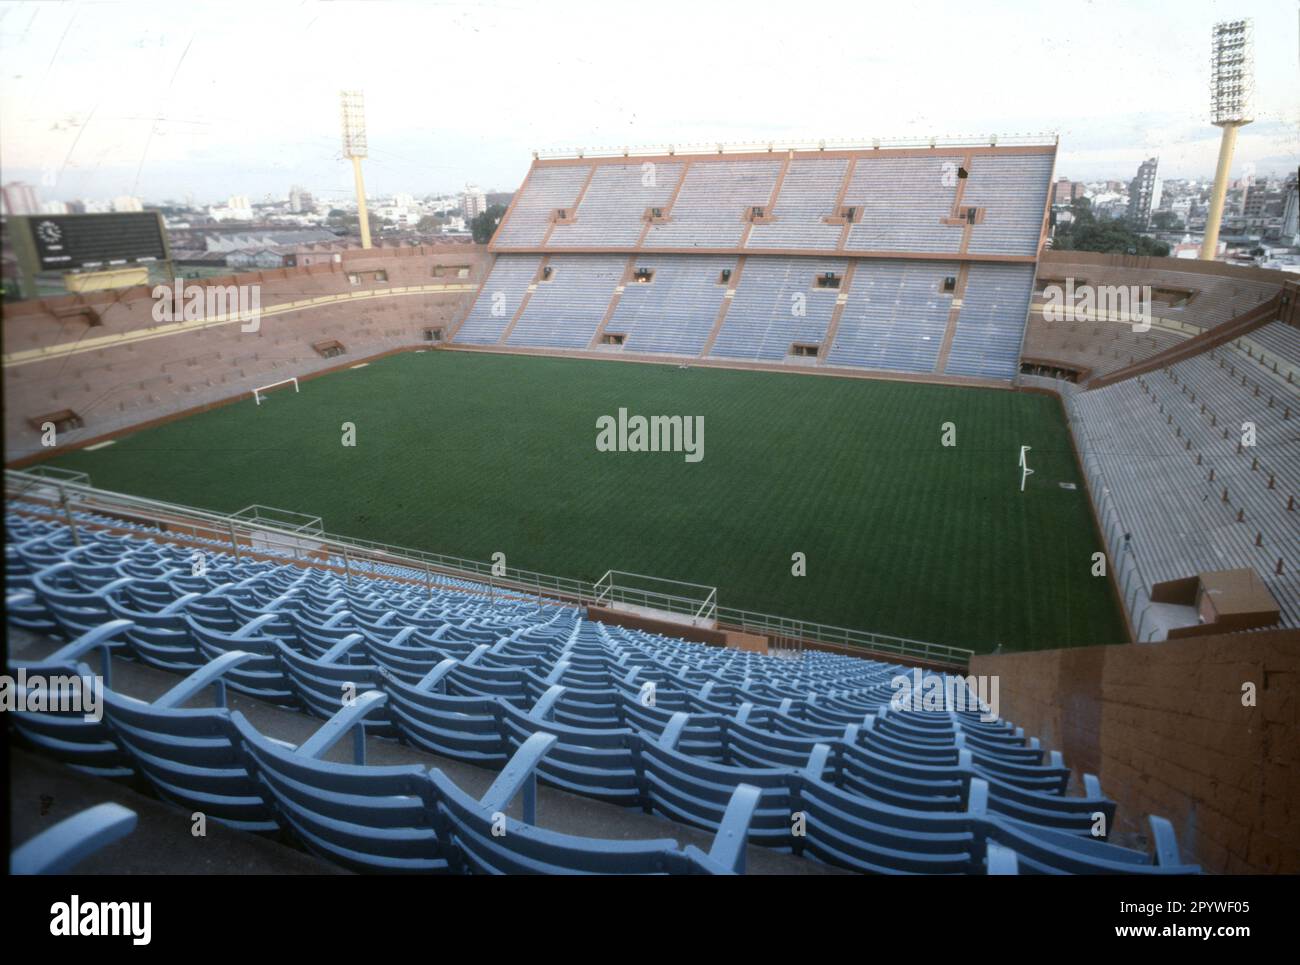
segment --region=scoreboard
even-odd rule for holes
[[[17,262],[20,297],[36,297],[37,275],[60,272],[69,290],[84,291],[135,284],[151,263],[170,263],[171,252],[162,216],[159,212],[116,212],[87,214],[10,216],[5,219],[6,232],[11,241]]]
[[[100,270],[169,260],[169,252],[161,216],[158,212],[126,212],[68,215],[37,215],[8,218],[16,245],[26,247],[19,239],[27,241],[35,263],[31,266],[36,272]]]

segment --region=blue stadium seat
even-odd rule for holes
[[[866,873],[1186,873],[1167,822],[1153,823],[1154,856],[1119,847],[1094,834],[1099,814],[1111,828],[1116,812],[1094,777],[1084,776],[1083,795],[1066,794],[1070,772],[1059,755],[1005,721],[985,719],[976,710],[895,708],[895,664],[813,651],[794,659],[722,649],[586,619],[577,608],[498,598],[467,582],[432,586],[417,578],[372,577],[212,554],[203,577],[174,574],[184,552],[146,537],[105,534],[86,523],[78,552],[55,525],[37,524],[11,508],[7,571],[21,579],[10,620],[19,626],[47,608],[53,633],[95,623],[46,659],[13,667],[94,681],[93,656],[110,672],[116,654],[187,676],[155,702],[140,701],[114,691],[105,672],[104,718],[30,709],[11,715],[16,732],[44,753],[95,775],[143,779],[160,798],[244,830],[292,833],[306,847],[354,869],[381,871],[737,871],[745,841]],[[709,854],[662,841],[619,844],[565,836],[539,827],[529,809],[537,783],[656,814],[716,835]],[[435,769],[366,766],[366,737],[397,739],[425,752],[504,771],[495,791],[476,801]],[[300,707],[327,722],[298,749],[268,738],[225,707],[226,688],[278,705]],[[527,814],[501,837],[497,814],[522,791]],[[327,762],[325,752],[351,732],[354,764]],[[215,687],[215,706],[185,706]]]
[[[130,834],[137,825],[137,813],[117,804],[105,803],[87,809],[62,821],[16,848],[10,856],[9,873],[15,875],[65,874],[75,869],[77,865],[106,846]]]

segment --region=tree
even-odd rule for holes
[[[1154,213],[1152,217],[1152,225],[1155,229],[1168,231],[1181,230],[1185,227],[1173,211],[1162,210]]]
[[[480,244],[486,244],[494,234],[507,208],[501,205],[491,205],[483,212],[472,219],[470,226],[474,242]]]
[[[1170,248],[1167,244],[1141,235],[1133,231],[1119,220],[1099,220],[1094,216],[1086,199],[1079,199],[1072,206],[1073,222],[1059,227],[1053,239],[1053,247],[1057,250],[1074,250],[1162,257],[1168,256]]]

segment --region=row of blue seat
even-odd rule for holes
[[[463,344],[526,346],[559,349],[658,353],[774,363],[792,359],[841,367],[1009,380],[1015,376],[1032,293],[1033,264],[971,264],[961,298],[956,297],[959,263],[900,259],[868,259],[850,263],[848,259],[764,255],[675,255],[616,256],[566,253],[551,256],[544,267],[537,255],[501,255],[496,260],[455,340]],[[958,319],[948,355],[940,369],[941,352],[954,308]],[[650,272],[648,283],[627,282],[628,268]],[[795,354],[794,346],[820,345],[816,358]],[[829,274],[839,279],[831,287],[817,285]],[[601,345],[591,345],[598,332],[611,337]]]
[[[801,764],[820,741],[835,751],[828,765],[837,784],[883,800],[932,809],[960,808],[974,775],[992,782],[995,809],[1042,823],[1088,832],[1098,811],[1113,818],[1114,805],[1096,791],[1085,799],[1057,795],[1068,773],[1058,764],[1041,767],[1034,750],[1018,748],[1015,737],[954,716],[944,719],[892,712],[884,705],[864,717],[860,708],[839,713],[829,700],[811,706],[823,716],[821,722],[788,717],[789,696],[776,705],[770,696],[708,681],[697,691],[654,688],[666,698],[646,707],[638,666],[599,690],[555,682],[582,673],[572,667],[573,649],[543,677],[522,666],[489,667],[481,661],[506,656],[504,645],[458,644],[471,650],[460,660],[444,649],[383,646],[351,632],[318,659],[296,652],[282,641],[256,633],[275,615],[266,613],[235,634],[223,634],[202,628],[186,617],[206,657],[215,661],[234,649],[253,649],[241,669],[231,671],[232,686],[247,694],[303,707],[321,717],[337,711],[349,690],[371,686],[385,690],[395,703],[370,729],[381,736],[401,736],[419,747],[457,759],[501,764],[522,731],[541,718],[551,722],[579,758],[601,749],[595,760],[578,760],[547,775],[558,786],[625,804],[644,803],[633,774],[637,733],[660,736],[683,713],[682,750],[718,763],[765,767]],[[375,662],[356,664],[342,660],[353,649],[369,652]],[[148,649],[137,652],[158,664],[155,653]],[[954,725],[965,728],[951,736],[946,725]],[[410,626],[398,635],[415,635]]]
[[[554,742],[554,736],[539,733],[526,740],[485,795],[475,800],[438,769],[365,766],[364,731],[356,725],[387,697],[374,691],[363,694],[328,720],[313,736],[295,748],[261,734],[241,713],[227,710],[224,675],[253,656],[235,652],[200,669],[148,704],[106,689],[104,720],[94,720],[77,711],[16,712],[14,723],[29,743],[77,767],[104,774],[137,767],[161,798],[244,831],[292,831],[309,849],[357,871],[531,871],[549,873],[610,870],[617,861],[624,872],[743,872],[745,832],[757,791],[737,787],[721,820],[714,846],[709,853],[668,840],[630,842],[580,838],[543,829],[536,822],[536,764]],[[125,630],[127,621],[114,621],[86,635],[46,660],[11,664],[29,677],[77,676],[83,687],[94,687],[92,671],[77,659]],[[334,764],[320,758],[354,730],[354,764]],[[215,708],[184,707],[208,687],[217,688]],[[505,812],[522,792],[523,820],[510,819]]]
[[[785,157],[771,153],[749,156],[697,156],[685,158],[536,161],[491,243],[499,251],[669,249],[778,249],[835,250],[843,235],[845,252],[959,254],[968,235],[971,254],[1033,256],[1039,247],[1054,157],[1052,147],[1009,154],[990,147],[959,153],[919,153],[872,149]],[[953,220],[959,204],[981,209],[981,218],[967,226]],[[747,216],[757,206],[764,214],[752,224]],[[844,207],[855,210],[844,225]]]
[[[990,814],[987,783],[973,778],[969,803],[960,813],[938,814],[891,806],[846,793],[823,778],[831,747],[817,744],[804,768],[719,768],[674,750],[686,718],[678,714],[662,738],[639,743],[655,810],[683,822],[717,828],[709,853],[668,841],[616,842],[558,834],[536,825],[536,780],[560,739],[542,722],[522,740],[487,793],[476,801],[439,770],[412,765],[367,767],[363,722],[388,705],[388,695],[370,690],[351,700],[297,748],[264,736],[240,713],[225,709],[224,677],[253,655],[234,651],[212,662],[149,704],[106,690],[104,721],[87,720],[80,712],[19,712],[14,721],[35,746],[76,761],[79,746],[98,770],[119,751],[136,764],[162,798],[245,830],[291,830],[311,850],[356,870],[546,872],[584,871],[657,872],[742,871],[745,841],[767,844],[863,871],[939,873],[1019,868],[1033,871],[1182,872],[1167,824],[1156,819],[1152,828],[1171,863],[1151,866],[1133,852]],[[77,674],[92,688],[92,671],[79,659],[127,629],[127,621],[113,621],[44,660],[10,665],[28,675]],[[327,762],[321,756],[351,732],[355,742],[353,764]],[[215,708],[183,707],[211,685],[217,688]],[[509,804],[523,793],[523,821],[507,817]]]
[[[206,602],[197,594],[187,594],[189,612],[179,614],[175,603],[163,607],[146,630],[136,626],[126,638],[140,657],[167,670],[189,669],[234,647],[263,653],[257,665],[239,675],[235,685],[253,696],[302,705],[326,715],[338,706],[338,682],[344,678],[381,686],[387,677],[414,685],[440,664],[438,687],[474,704],[474,698],[494,698],[526,708],[557,682],[568,684],[554,709],[557,721],[586,729],[629,725],[662,730],[671,711],[694,713],[692,751],[725,761],[746,730],[779,728],[795,740],[836,739],[851,724],[858,742],[919,765],[955,765],[962,750],[984,774],[1052,793],[1061,791],[1068,773],[1055,759],[1044,768],[1037,748],[1020,748],[1021,739],[1001,725],[994,730],[977,722],[944,719],[941,731],[915,729],[888,712],[888,691],[866,702],[846,703],[843,695],[800,700],[799,717],[790,716],[796,699],[771,688],[748,690],[720,679],[696,681],[654,670],[655,658],[639,652],[635,658],[652,664],[627,671],[628,653],[616,664],[598,643],[583,667],[573,665],[581,656],[578,631],[564,648],[507,638],[489,648],[466,630],[433,641],[413,626],[385,628],[342,610],[323,623],[310,621],[289,608],[266,612],[222,594],[213,598],[235,612],[234,631],[200,622],[192,613]],[[110,616],[138,619],[147,616],[117,603],[111,594],[131,586],[113,580],[97,591],[86,593],[52,587],[53,577],[76,569],[67,561],[37,573],[32,582],[71,636]],[[486,725],[477,736],[482,747],[496,734],[494,749],[477,753],[500,758],[504,744],[501,714],[490,701],[475,714],[456,704],[445,709],[464,722],[476,717]],[[656,687],[656,707],[646,709],[639,698],[647,684]],[[441,746],[441,753],[475,753],[468,747]],[[430,691],[436,681],[429,676],[422,684]],[[338,621],[352,616],[352,628]]]
[[[987,858],[989,842],[1015,848],[1035,867],[1071,870],[1094,867],[1152,868],[1143,856],[1095,840],[1087,833],[1098,812],[1110,823],[1114,809],[1091,781],[1083,799],[1063,795],[1068,770],[1004,723],[980,721],[978,714],[899,712],[889,706],[889,679],[901,668],[827,653],[799,661],[735,652],[589,623],[570,610],[379,580],[347,582],[331,573],[215,556],[204,576],[175,572],[183,549],[87,532],[83,547],[69,546],[59,526],[15,521],[29,540],[8,546],[7,571],[24,593],[8,611],[34,628],[82,635],[78,660],[93,648],[111,647],[172,670],[209,671],[232,687],[333,718],[351,708],[359,691],[376,695],[355,724],[361,733],[391,736],[446,756],[501,766],[542,732],[555,739],[531,767],[546,782],[716,830],[739,784],[757,788],[760,801],[748,827],[751,839],[863,870],[977,870]],[[121,719],[142,711],[127,698],[109,694],[107,728],[85,742],[61,739],[27,719],[28,736],[64,752],[90,747],[79,766],[149,772],[122,740]],[[929,833],[965,821],[965,845],[938,863],[925,859]],[[137,613],[175,622],[170,628],[114,620],[128,595]],[[829,837],[837,822],[864,821],[855,850]],[[227,819],[265,829],[271,821],[264,802]],[[816,830],[792,839],[791,815],[810,793],[804,816]],[[176,775],[156,775],[160,794],[176,793]]]

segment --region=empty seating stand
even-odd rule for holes
[[[482,284],[469,314],[456,333],[456,341],[465,344],[494,344],[499,340],[509,324],[522,305],[529,286],[536,277],[541,258],[527,257],[498,259]]]
[[[1066,396],[1082,460],[1093,481],[1094,497],[1101,486],[1130,537],[1127,550],[1135,557],[1148,594],[1153,583],[1185,578],[1198,572],[1253,567],[1279,604],[1284,626],[1300,626],[1300,452],[1296,442],[1300,413],[1300,388],[1244,347],[1231,342],[1156,371],[1092,391],[1077,392]],[[1287,372],[1296,362],[1283,332],[1275,344]],[[1279,337],[1276,327],[1266,326],[1246,338],[1262,333],[1263,344]],[[1243,445],[1243,426],[1254,425],[1254,445]]]
[[[1156,826],[1157,855],[1134,852],[1092,836],[1093,817],[1115,811],[1090,777],[1081,796],[1067,795],[1064,763],[1008,724],[966,711],[918,711],[894,706],[892,681],[903,667],[819,652],[794,660],[718,648],[587,620],[578,609],[492,595],[472,584],[430,586],[401,575],[352,576],[271,560],[234,559],[214,549],[201,578],[180,567],[191,550],[140,536],[109,535],[83,520],[78,548],[63,524],[40,518],[20,503],[8,507],[6,559],[12,622],[67,641],[47,658],[11,669],[89,678],[125,657],[175,673],[176,685],[150,701],[123,693],[106,674],[103,720],[59,710],[13,713],[14,730],[24,742],[78,770],[148,786],[160,799],[245,831],[281,836],[354,871],[420,873],[733,873],[745,871],[745,845],[756,845],[857,871],[897,873],[1186,872],[1166,826]],[[713,835],[707,850],[664,839],[606,840],[549,830],[538,812],[537,782],[662,817]],[[365,748],[378,739],[500,771],[486,792],[472,795],[437,766],[368,764]],[[274,740],[225,703],[229,691],[298,710],[321,721],[315,733],[296,745]],[[125,612],[168,614],[145,635]],[[330,759],[331,747],[350,739],[351,763]],[[211,691],[211,706],[192,706]]]
[[[161,321],[153,316],[157,303],[149,287],[10,303],[6,310],[5,366],[6,458],[12,460],[46,451],[41,441],[44,416],[71,412],[77,419],[59,419],[58,444],[73,444],[113,433],[150,420],[244,396],[271,382],[318,373],[355,361],[422,344],[426,329],[450,330],[468,308],[487,258],[471,244],[342,251],[338,262],[204,280],[213,298],[202,317]],[[227,314],[227,286],[258,286],[261,318],[254,330],[245,330],[247,323]],[[345,356],[313,349],[331,342],[347,347]],[[182,303],[201,283],[190,281]]]
[[[1018,373],[1020,353],[1031,296],[1033,265],[980,265],[971,266],[965,294],[945,371],[949,374],[994,378],[1011,379]]]
[[[666,205],[677,189],[683,167],[683,162],[670,162],[647,165],[632,162],[617,164],[603,164],[596,167],[582,195],[581,214],[563,223],[554,224],[547,243],[555,248],[625,246],[635,245],[647,227],[645,212],[652,208]]]
[[[604,331],[605,336],[623,336],[618,342],[622,351],[633,353],[658,353],[691,357],[700,355],[708,339],[725,299],[729,279],[724,278],[724,272],[735,272],[739,258],[723,256],[645,255],[632,259],[633,268],[652,271],[649,282],[627,282]]]
[[[843,259],[828,260],[773,257],[747,260],[741,281],[711,351],[712,356],[738,359],[779,360],[790,354],[794,343],[818,345],[822,344],[838,301],[839,289],[835,287],[817,287],[817,279],[829,273],[842,279],[848,263]]]
[[[548,259],[549,276],[535,285],[521,313],[514,322],[506,343],[511,346],[586,349],[597,330],[623,273],[626,259],[618,256],[557,255]]]
[[[844,204],[861,206],[862,218],[849,229],[846,247],[858,251],[876,250],[898,252],[957,253],[960,249],[963,231],[961,226],[943,223],[954,214],[959,182],[956,169],[965,159],[961,157],[869,157],[856,160],[844,198]]]
[[[695,357],[742,364],[811,366],[1005,382],[1017,375],[1036,259],[1044,225],[1054,146],[992,147],[986,144],[960,148],[789,151],[635,158],[537,159],[490,246],[496,261],[454,343],[470,346]]]
[[[863,261],[857,265],[838,328],[838,333],[827,360],[831,364],[903,372],[933,372],[937,364],[954,299],[953,293],[944,291],[946,278],[956,278],[959,269],[957,263],[921,261]]]
[[[836,197],[850,162],[847,158],[830,159],[802,159],[791,161],[785,175],[780,193],[772,210],[773,222],[755,224],[746,242],[747,249],[757,250],[767,248],[788,249],[795,248],[824,249],[837,247],[844,226],[828,221],[837,215]]]

